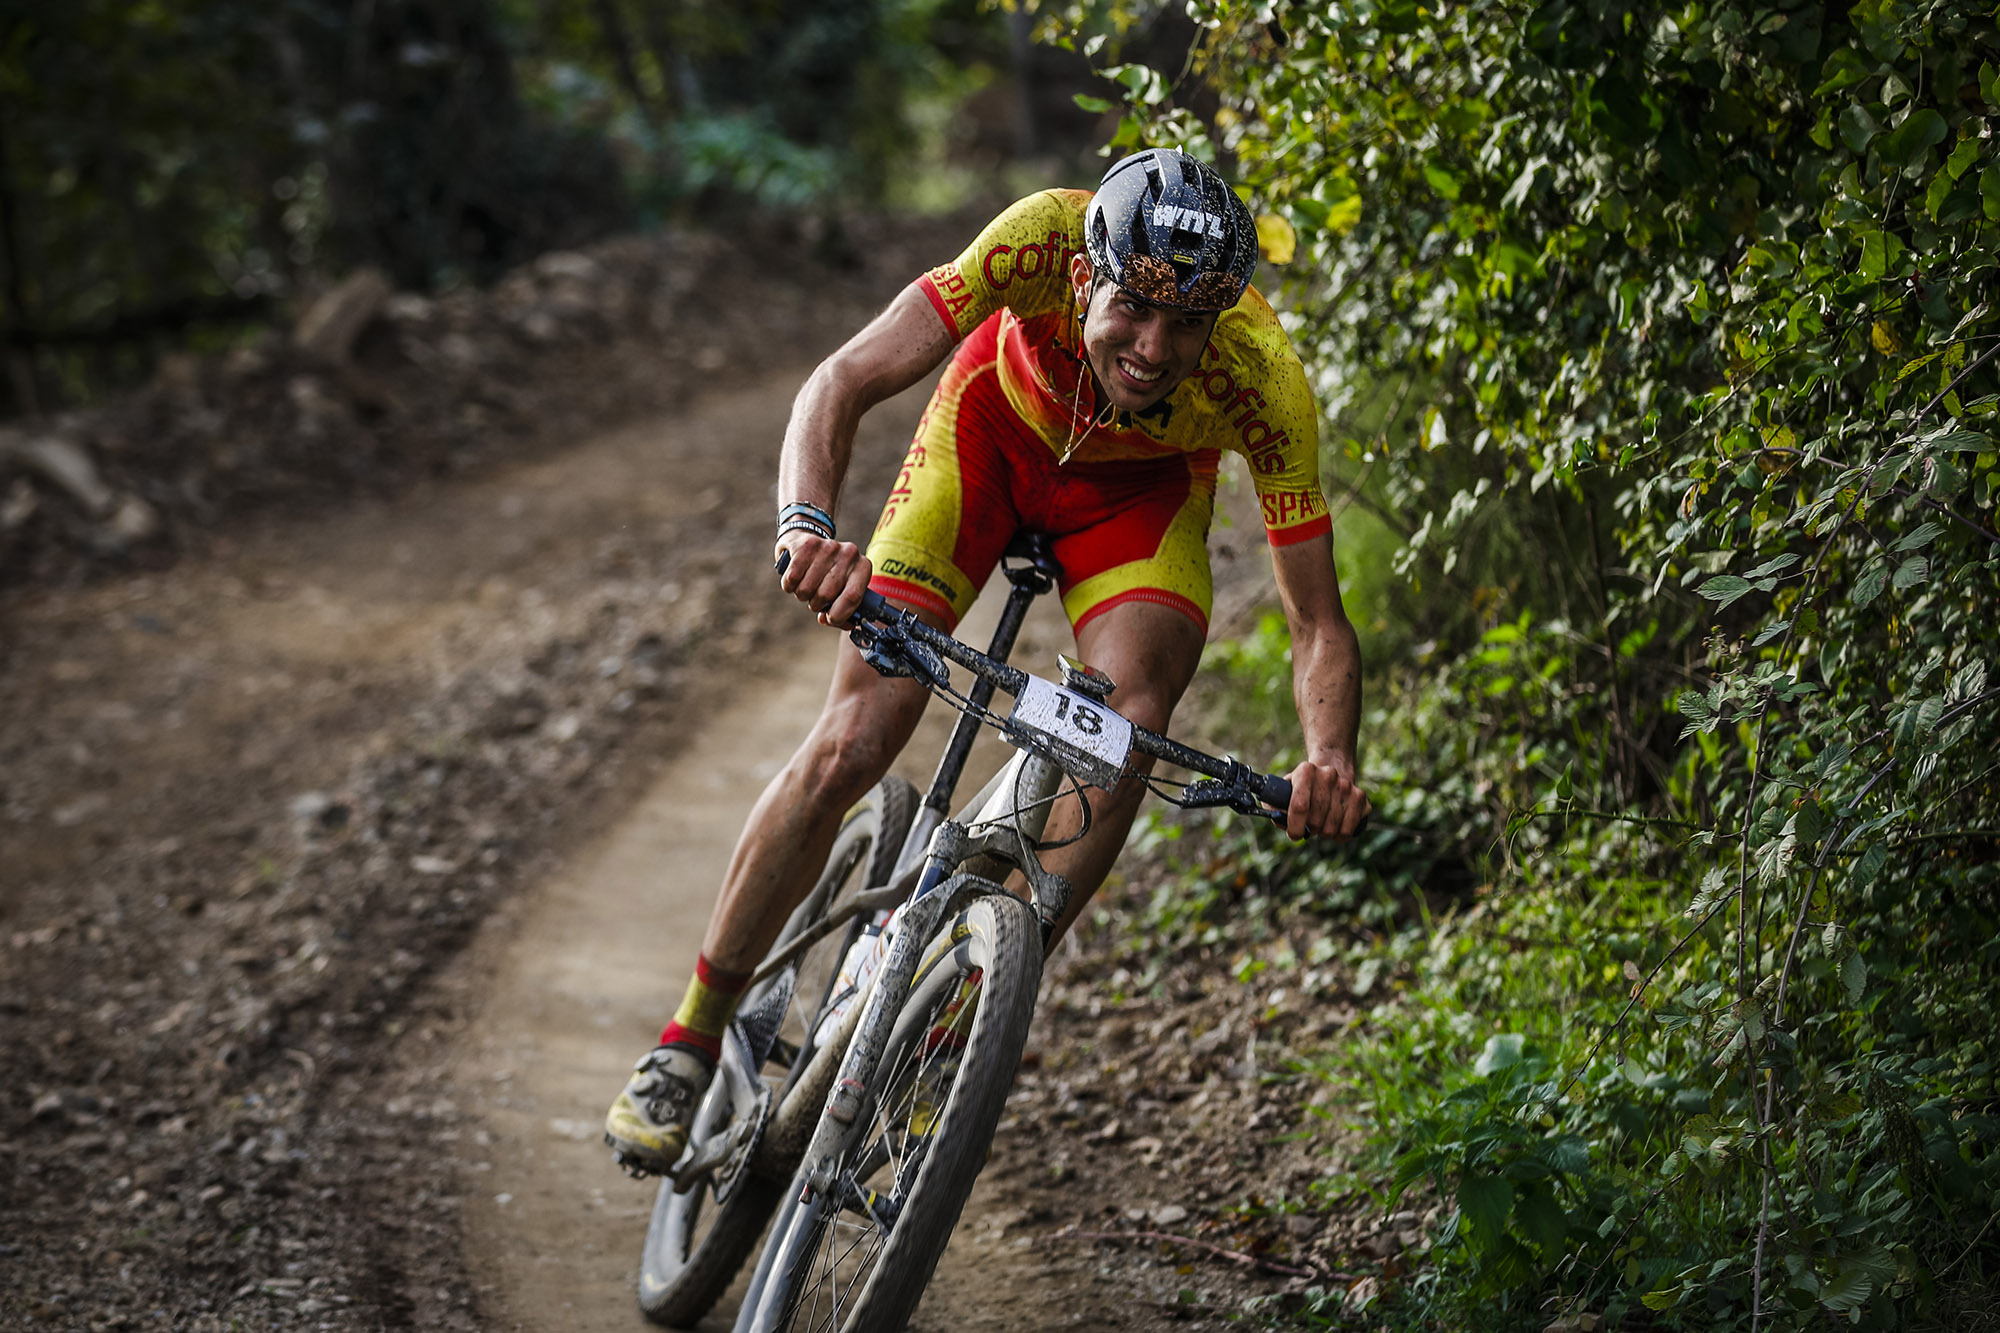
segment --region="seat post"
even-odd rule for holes
[[[1061,573],[1046,535],[1038,532],[1018,532],[1002,559],[1002,569],[1012,586],[987,652],[1004,663],[1010,655],[1030,604],[1037,596],[1055,589]],[[977,713],[990,703],[995,687],[985,679],[975,679],[968,696],[976,709],[960,714],[922,807],[944,815],[947,811],[980,725]],[[1006,563],[1012,557],[1025,562],[1017,565]]]

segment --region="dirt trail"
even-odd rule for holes
[[[487,1304],[497,1327],[590,1330],[634,1328],[635,1259],[654,1191],[615,1172],[601,1141],[601,1115],[635,1055],[644,1051],[684,984],[743,812],[817,712],[836,641],[827,635],[802,639],[779,672],[748,681],[732,704],[709,717],[699,737],[676,754],[674,766],[602,842],[582,854],[535,894],[488,975],[478,1031],[455,1070],[456,1099],[480,1116],[492,1140],[461,1166],[479,1182],[466,1210],[468,1261],[493,1294]]]

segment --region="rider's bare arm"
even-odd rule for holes
[[[869,409],[918,382],[950,355],[956,340],[922,292],[913,285],[904,289],[882,313],[818,366],[796,398],[785,437],[779,472],[779,503],[805,502],[833,512],[850,460],[859,420]],[[851,616],[873,572],[859,544],[825,539],[797,530],[782,537],[777,547],[792,553],[782,579],[784,590],[821,613],[822,623],[843,624]]]
[[[1357,783],[1356,750],[1362,686],[1358,639],[1343,607],[1329,537],[1321,537],[1273,548],[1273,565],[1293,647],[1295,701],[1304,733],[1306,758],[1291,775],[1293,798],[1287,814],[1287,830],[1294,839],[1315,833],[1341,837],[1351,835],[1370,807]]]

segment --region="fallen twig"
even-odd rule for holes
[[[1234,1250],[1186,1236],[1153,1231],[1111,1232],[1085,1231],[1066,1228],[1050,1234],[1054,1238],[1125,1241],[1150,1241],[1185,1246],[1244,1265],[1261,1268],[1279,1275],[1345,1281],[1356,1280],[1359,1275],[1326,1270],[1315,1267],[1300,1268],[1255,1255]]]

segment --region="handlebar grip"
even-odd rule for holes
[[[871,589],[864,592],[856,611],[856,618],[877,621],[886,619],[894,608],[880,595]]]
[[[1274,809],[1282,811],[1288,809],[1292,795],[1292,785],[1288,779],[1276,776],[1260,775],[1255,784],[1256,793],[1263,802]]]

